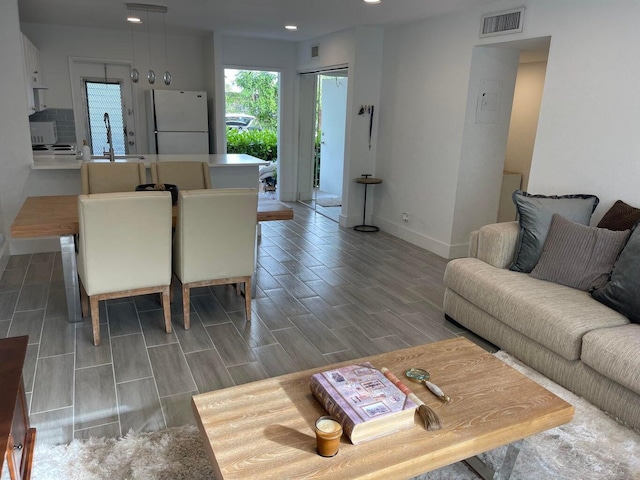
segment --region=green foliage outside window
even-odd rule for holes
[[[227,153],[240,153],[247,154],[266,161],[277,161],[277,135],[275,130],[258,130],[240,131],[229,127],[226,129],[227,139]]]
[[[258,125],[263,129],[277,131],[278,95],[278,75],[272,72],[243,70],[238,72],[235,78],[235,83],[241,90],[237,92],[226,92],[226,113],[243,113],[252,115],[256,117]]]

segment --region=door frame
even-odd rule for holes
[[[81,77],[79,71],[81,64],[88,64],[122,66],[131,69],[133,65],[133,61],[101,58],[77,57],[68,57],[72,99],[72,106],[74,114],[74,120],[77,144],[81,145],[82,140],[79,133],[84,132],[88,133],[85,116],[86,105],[83,98],[85,95],[82,88],[78,89],[76,80]],[[129,154],[147,153],[140,150],[140,146],[144,140],[140,126],[141,119],[138,113],[139,107],[138,89],[134,87],[133,83],[127,75],[122,81],[123,88],[128,88],[131,92],[132,105],[126,108],[133,108],[133,120],[135,136],[135,143],[132,148],[127,145]],[[114,77],[108,77],[107,80],[114,79]],[[77,114],[83,112],[81,116]]]
[[[316,130],[316,122],[317,110],[316,105],[318,85],[321,76],[329,76],[343,73],[345,78],[349,79],[349,64],[343,64],[316,70],[298,72],[299,95],[298,100],[298,154],[296,184],[296,201],[316,211],[316,202],[313,194],[314,156],[314,146]],[[345,153],[343,160],[343,186],[342,190],[343,206],[345,197],[344,184],[344,174],[346,170],[348,159]],[[347,91],[346,105],[348,110],[349,100],[349,92]],[[346,141],[346,125],[345,127],[345,143]],[[306,202],[312,202],[312,207]]]

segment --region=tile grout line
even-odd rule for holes
[[[167,423],[165,413],[160,400],[159,390],[153,365],[150,359],[149,348],[142,324],[137,307],[134,300],[134,307],[145,347],[145,350],[151,371],[160,410],[164,424],[164,427],[167,428]]]
[[[113,377],[115,398],[115,405],[118,421],[117,420],[120,436],[124,436],[123,435],[122,421],[120,411],[119,398],[115,372],[115,362],[113,349],[113,345],[111,333],[109,313],[108,305],[106,300],[104,300],[107,334],[109,337],[109,343],[111,358],[112,373]]]

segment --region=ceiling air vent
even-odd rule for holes
[[[497,35],[509,34],[522,32],[524,12],[524,7],[515,9],[489,14],[483,16],[481,25],[480,38]]]
[[[314,58],[319,57],[319,45],[313,45],[311,48],[311,57]]]

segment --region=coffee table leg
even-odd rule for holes
[[[519,440],[508,445],[506,454],[499,468],[495,472],[488,466],[477,456],[469,458],[463,461],[468,466],[485,480],[508,480],[510,477],[514,467],[523,442],[523,440]]]
[[[75,241],[73,235],[60,236],[61,255],[64,281],[66,296],[69,322],[82,322],[82,316],[80,304],[79,287],[77,271]]]

